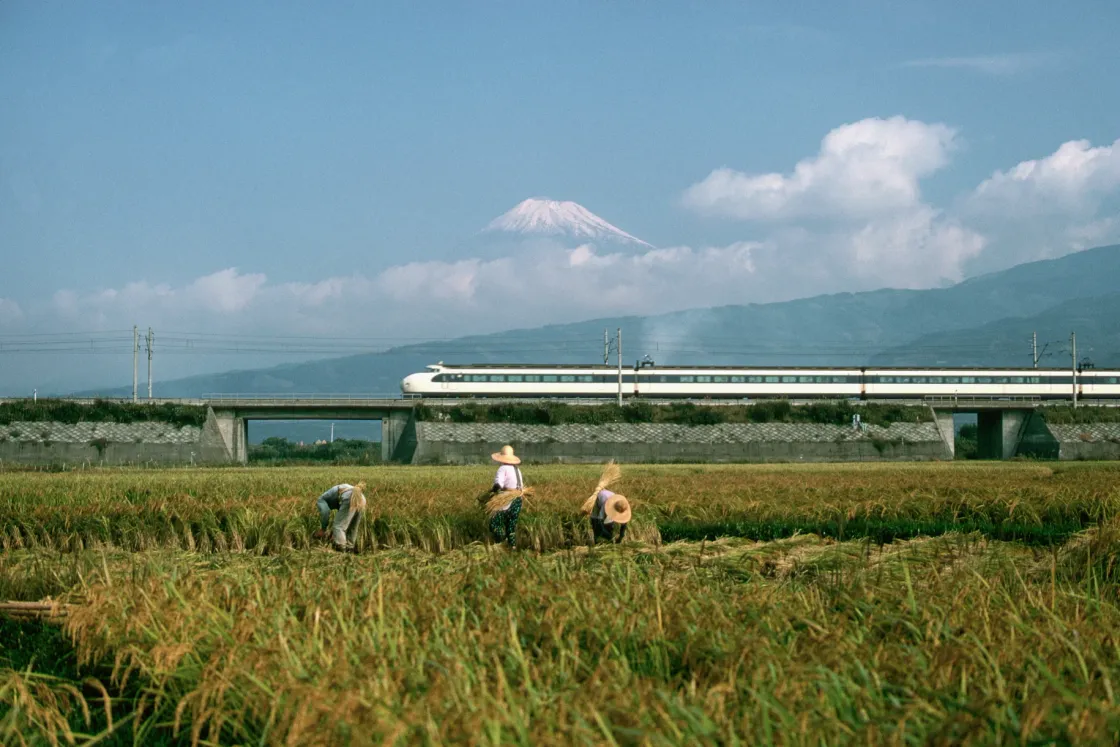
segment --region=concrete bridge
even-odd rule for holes
[[[382,457],[385,462],[410,462],[417,443],[417,427],[413,409],[420,404],[431,407],[450,407],[464,403],[455,399],[407,399],[397,396],[299,394],[215,394],[196,399],[154,399],[141,402],[155,404],[168,403],[207,407],[207,418],[203,436],[204,442],[225,455],[223,461],[246,463],[248,459],[248,423],[252,420],[379,420],[382,425]],[[1008,459],[1019,453],[1020,446],[1041,420],[1035,413],[1051,404],[1066,405],[1067,401],[1049,403],[1034,397],[981,398],[949,396],[902,400],[876,400],[875,403],[925,407],[931,410],[943,442],[952,453],[955,444],[954,413],[977,413],[980,457],[991,459]],[[488,404],[509,403],[532,404],[554,403],[600,405],[613,403],[611,399],[495,399],[471,400]],[[708,406],[737,406],[743,401],[696,401]],[[1114,401],[1086,401],[1085,406],[1118,406]],[[816,400],[791,400],[792,404],[810,404]],[[668,404],[672,401],[650,401],[651,404]],[[92,403],[94,399],[66,401]]]
[[[411,411],[419,404],[434,407],[449,407],[462,404],[463,400],[445,399],[378,398],[346,395],[325,396],[321,395],[212,395],[198,401],[213,411],[217,426],[233,460],[245,463],[248,457],[247,425],[249,420],[291,420],[295,419],[340,420],[349,419],[380,420],[382,424],[382,459],[387,462],[408,462],[417,442],[416,423]],[[1032,425],[1033,414],[1048,404],[1036,397],[1013,397],[991,398],[945,396],[902,400],[875,400],[880,403],[931,408],[943,441],[951,452],[955,450],[955,431],[953,417],[955,413],[976,413],[978,418],[978,444],[982,458],[1009,459],[1015,455]],[[532,404],[557,403],[588,405],[610,404],[614,400],[594,399],[520,399],[481,399],[489,404],[508,403]],[[704,406],[742,406],[742,401],[703,401]],[[1086,402],[1087,406],[1116,405],[1116,402]],[[653,404],[671,404],[671,400],[649,402]],[[804,400],[792,404],[810,404],[815,400]]]

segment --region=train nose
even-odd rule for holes
[[[401,388],[403,393],[415,393],[418,389],[418,376],[415,374],[405,376],[401,383]]]

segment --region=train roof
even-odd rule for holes
[[[646,364],[642,369],[673,370],[789,370],[821,371],[1005,371],[1051,373],[1070,373],[1070,367],[1035,368],[1007,366],[1001,367],[956,367],[934,366],[780,366],[746,365],[736,366],[714,365],[693,365],[687,366]],[[455,364],[441,363],[427,366],[430,370],[445,369],[554,369],[565,370],[586,369],[609,371],[618,371],[618,365],[590,364],[533,364],[511,363],[485,363]],[[1097,373],[1116,372],[1112,369],[1086,368],[1078,373]],[[625,370],[633,370],[633,364],[621,366]]]

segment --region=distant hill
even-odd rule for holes
[[[1072,365],[1069,333],[1076,332],[1078,361],[1090,360],[1097,368],[1120,368],[1120,292],[1106,295],[1068,301],[1029,317],[1002,319],[969,329],[925,335],[910,342],[884,351],[870,359],[873,365],[950,365],[963,356],[990,366],[1029,366],[1031,362],[1031,347],[1032,333],[1037,333],[1042,367],[1067,367]]]
[[[1117,313],[1116,279],[1120,277],[1120,244],[1078,252],[1057,259],[1034,262],[968,280],[947,288],[834,294],[780,303],[727,306],[644,317],[608,318],[400,347],[385,352],[157,382],[154,393],[163,397],[193,397],[211,393],[318,393],[397,394],[402,377],[435,362],[601,363],[603,330],[623,327],[624,366],[647,354],[660,364],[823,365],[1030,365],[1029,334],[1037,329],[1040,341],[1068,339],[1070,330],[1077,330],[1079,347],[1100,366],[1120,364]],[[80,394],[124,397],[131,392],[130,386]],[[1045,365],[1056,365],[1059,359],[1045,358]]]

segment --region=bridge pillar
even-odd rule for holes
[[[1019,410],[991,410],[978,412],[978,456],[982,459],[1010,459],[1016,455],[1026,423],[1031,413]]]
[[[387,462],[394,462],[408,464],[412,462],[416,449],[417,442],[415,413],[411,410],[392,410],[386,413],[382,421],[382,461]]]
[[[222,443],[225,448],[228,461],[243,464],[248,464],[248,448],[247,419],[238,416],[232,411],[212,411]]]
[[[1002,446],[1000,459],[1010,459],[1016,456],[1028,420],[1033,413],[1019,410],[1002,410],[1001,436]]]
[[[952,410],[940,410],[932,409],[938,431],[945,446],[947,448],[950,459],[955,458],[955,435],[954,414]]]

